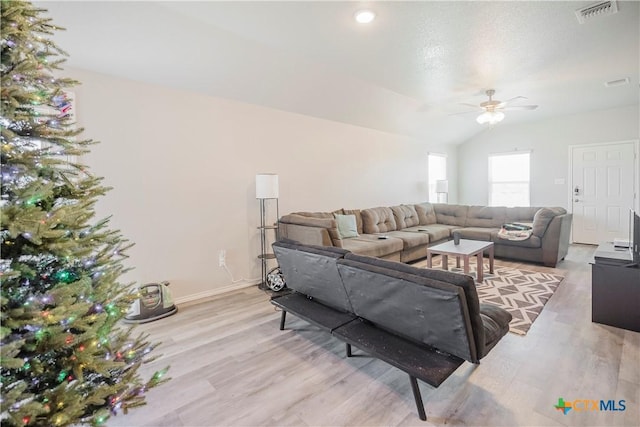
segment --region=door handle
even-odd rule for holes
[[[574,198],[574,202],[579,202],[580,200],[576,198],[575,200]]]

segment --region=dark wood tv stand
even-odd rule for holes
[[[611,242],[600,245],[596,250],[592,264],[592,321],[633,331],[640,332],[640,266],[634,262],[631,252],[627,249],[620,250],[615,248]]]

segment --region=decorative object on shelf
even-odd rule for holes
[[[448,180],[437,180],[436,183],[436,191],[439,203],[448,203]],[[444,197],[440,196],[444,193]]]
[[[275,230],[275,241],[278,237],[278,229],[279,209],[278,205],[279,189],[278,175],[271,173],[256,174],[256,197],[259,201],[260,217],[260,226],[259,226],[261,241],[261,249],[258,257],[261,261],[261,279],[260,288],[268,287],[267,272],[269,259],[275,259],[274,253],[268,253],[268,241],[267,230]],[[272,225],[268,225],[268,214],[267,209],[268,205],[267,200],[275,200],[275,221]]]

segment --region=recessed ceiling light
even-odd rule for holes
[[[369,10],[360,10],[355,13],[354,17],[357,22],[360,23],[364,24],[372,22],[375,18],[375,16],[376,16],[374,12]]]

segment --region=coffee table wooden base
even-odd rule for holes
[[[494,274],[494,249],[493,242],[486,242],[461,239],[459,244],[455,245],[452,240],[442,244],[436,245],[427,249],[427,267],[432,269],[432,255],[442,254],[442,268],[448,271],[448,255],[456,256],[456,267],[460,268],[460,259],[462,256],[463,262],[463,270],[464,274],[469,274],[470,268],[470,257],[475,256],[477,260],[477,282],[482,283],[484,278],[483,254],[486,249],[489,256],[489,273]]]

